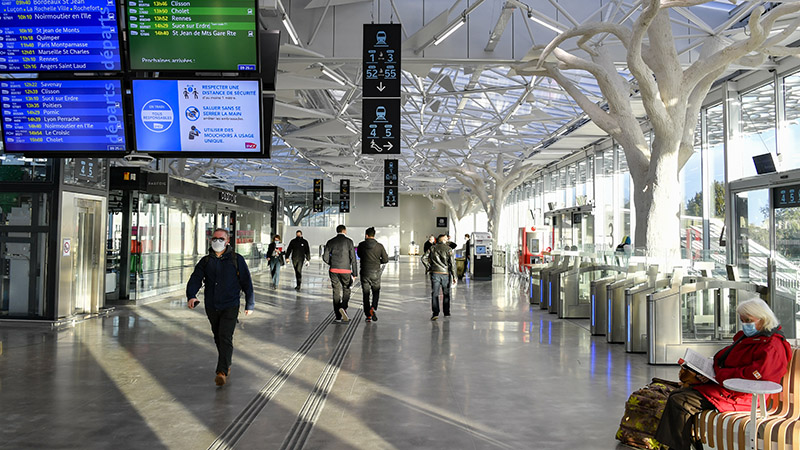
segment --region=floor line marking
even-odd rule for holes
[[[277,393],[300,364],[309,351],[335,317],[332,310],[317,326],[293,355],[281,365],[276,373],[262,388],[259,392],[209,447],[209,450],[230,449],[234,447],[267,404]]]

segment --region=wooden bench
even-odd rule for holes
[[[782,379],[783,392],[767,396],[767,417],[757,421],[758,435],[763,438],[763,450],[785,450],[800,448],[800,348],[794,348],[787,372]],[[703,443],[719,450],[749,449],[749,443],[746,437],[746,431],[750,422],[750,412],[719,412],[708,410],[697,415],[695,429]]]

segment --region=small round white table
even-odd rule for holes
[[[728,389],[733,391],[752,394],[753,398],[751,404],[751,421],[752,429],[750,437],[751,449],[757,450],[757,425],[756,420],[759,398],[760,396],[762,419],[766,418],[766,402],[765,398],[766,394],[773,394],[782,392],[782,385],[770,381],[752,380],[736,378],[723,380],[723,386]]]

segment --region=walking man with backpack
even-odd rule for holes
[[[246,304],[245,315],[251,315],[254,310],[254,291],[251,276],[245,259],[229,246],[229,235],[227,230],[219,228],[213,232],[209,253],[198,262],[187,284],[186,293],[189,308],[193,309],[201,303],[197,298],[198,291],[204,285],[204,301],[205,311],[209,320],[218,352],[218,360],[216,368],[215,384],[220,387],[225,384],[230,373],[233,350],[233,336],[238,319],[240,304],[240,293],[244,291]]]
[[[361,282],[363,297],[363,309],[367,322],[378,320],[376,313],[378,306],[382,268],[381,265],[388,262],[388,255],[383,245],[378,242],[375,238],[375,231],[374,227],[370,227],[365,232],[365,240],[358,244],[357,251],[360,259],[361,271]],[[370,294],[373,298],[370,304]]]
[[[330,266],[329,273],[333,290],[333,306],[336,323],[346,322],[350,320],[346,312],[351,293],[350,288],[358,275],[357,265],[353,242],[346,235],[346,225],[338,225],[336,229],[337,235],[326,243],[323,254],[323,261]]]

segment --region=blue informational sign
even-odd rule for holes
[[[50,80],[27,79],[23,80],[0,80],[0,94],[5,152],[122,152],[126,151],[121,81],[116,79]]]
[[[167,80],[149,79],[145,80],[133,80],[132,87],[134,109],[136,149],[142,152],[166,153],[183,152],[189,153],[222,152],[259,154],[262,150],[262,121],[260,111],[261,88],[258,80]]]
[[[13,0],[0,0],[0,72],[93,71],[121,71],[120,45],[115,0],[92,0],[52,1],[32,0],[27,1]]]
[[[773,188],[773,209],[790,208],[795,208],[800,207],[800,185],[792,185],[788,186],[784,186]]]

